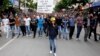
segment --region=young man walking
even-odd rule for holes
[[[9,20],[6,15],[3,15],[2,24],[4,29],[4,33],[8,34],[6,36],[7,39],[9,36]]]
[[[55,23],[55,18],[53,16],[50,20],[50,24],[48,28],[49,39],[50,43],[50,52],[52,55],[52,52],[54,56],[56,56],[56,45],[55,41],[58,33],[58,28],[56,24]]]
[[[33,15],[31,19],[31,28],[33,32],[33,38],[37,37],[36,36],[37,24],[37,20],[35,15]]]

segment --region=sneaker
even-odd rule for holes
[[[98,40],[96,38],[94,41],[98,42]]]
[[[57,56],[55,52],[54,55],[55,56]]]
[[[74,38],[70,37],[69,40],[72,40]]]
[[[87,39],[84,39],[85,42],[87,42]]]
[[[50,51],[50,54],[52,54],[52,51]]]

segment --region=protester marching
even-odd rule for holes
[[[100,40],[100,36],[98,39],[97,32],[97,26],[99,31],[100,29],[100,24],[98,27],[98,23],[99,25],[100,23],[98,20],[99,17],[95,14],[91,13],[85,13],[85,16],[83,12],[79,12],[73,11],[72,12],[68,13],[70,12],[66,13],[62,13],[46,14],[33,13],[31,14],[26,14],[22,13],[20,16],[19,14],[13,15],[11,11],[10,14],[5,14],[4,12],[0,18],[0,37],[4,36],[2,34],[2,33],[6,34],[6,38],[9,38],[9,35],[11,35],[13,39],[16,36],[20,37],[19,36],[25,37],[24,36],[36,38],[39,37],[43,37],[44,34],[46,38],[47,37],[48,37],[50,42],[50,53],[51,53],[55,54],[53,55],[56,56],[56,45],[55,40],[58,39],[73,40],[71,39],[76,38],[76,40],[80,40],[80,38],[85,38],[83,39],[85,42],[89,41],[87,40],[92,38],[91,35],[92,31],[94,34],[94,41],[98,42],[96,41]],[[80,35],[83,28],[84,30],[84,37],[80,37]],[[73,37],[75,30],[77,30],[76,35],[76,37]]]

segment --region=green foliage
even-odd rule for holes
[[[2,10],[8,9],[12,4],[11,3],[9,0],[3,0]]]
[[[72,3],[72,0],[62,0],[55,6],[54,10],[55,8],[55,11],[61,11],[59,10],[64,9],[68,8],[68,5],[69,7]]]
[[[83,0],[82,3],[83,1],[83,6],[91,0]]]
[[[34,0],[26,0],[26,3],[25,2],[25,0],[21,0],[21,2],[20,0],[21,4],[25,5],[26,4],[27,7],[31,9],[36,9],[37,5],[37,3],[34,3]]]
[[[67,9],[69,5],[70,7],[72,4],[81,3],[83,4],[83,6],[91,0],[79,0],[81,1],[73,0],[61,0],[61,1],[57,3],[54,9],[56,11],[60,11],[62,9]]]
[[[37,3],[34,3],[34,9],[37,9]]]

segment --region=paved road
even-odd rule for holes
[[[9,38],[6,38],[6,34],[2,33],[3,34],[1,38],[0,36],[0,47],[1,47],[6,43],[12,39],[10,34]]]
[[[45,37],[45,36],[38,38],[40,37],[38,37],[34,39],[31,37],[21,37],[21,36],[18,38],[14,38],[12,42],[10,43],[5,47],[1,50],[0,51],[0,56],[51,56],[53,55],[49,54],[49,43],[48,38]],[[100,42],[94,42],[94,40],[92,39],[87,42],[84,42],[82,36],[83,38],[83,33],[81,33],[81,36],[80,41],[76,41],[75,38],[75,34],[74,37],[74,39],[72,40],[57,39],[57,56],[100,56]]]

